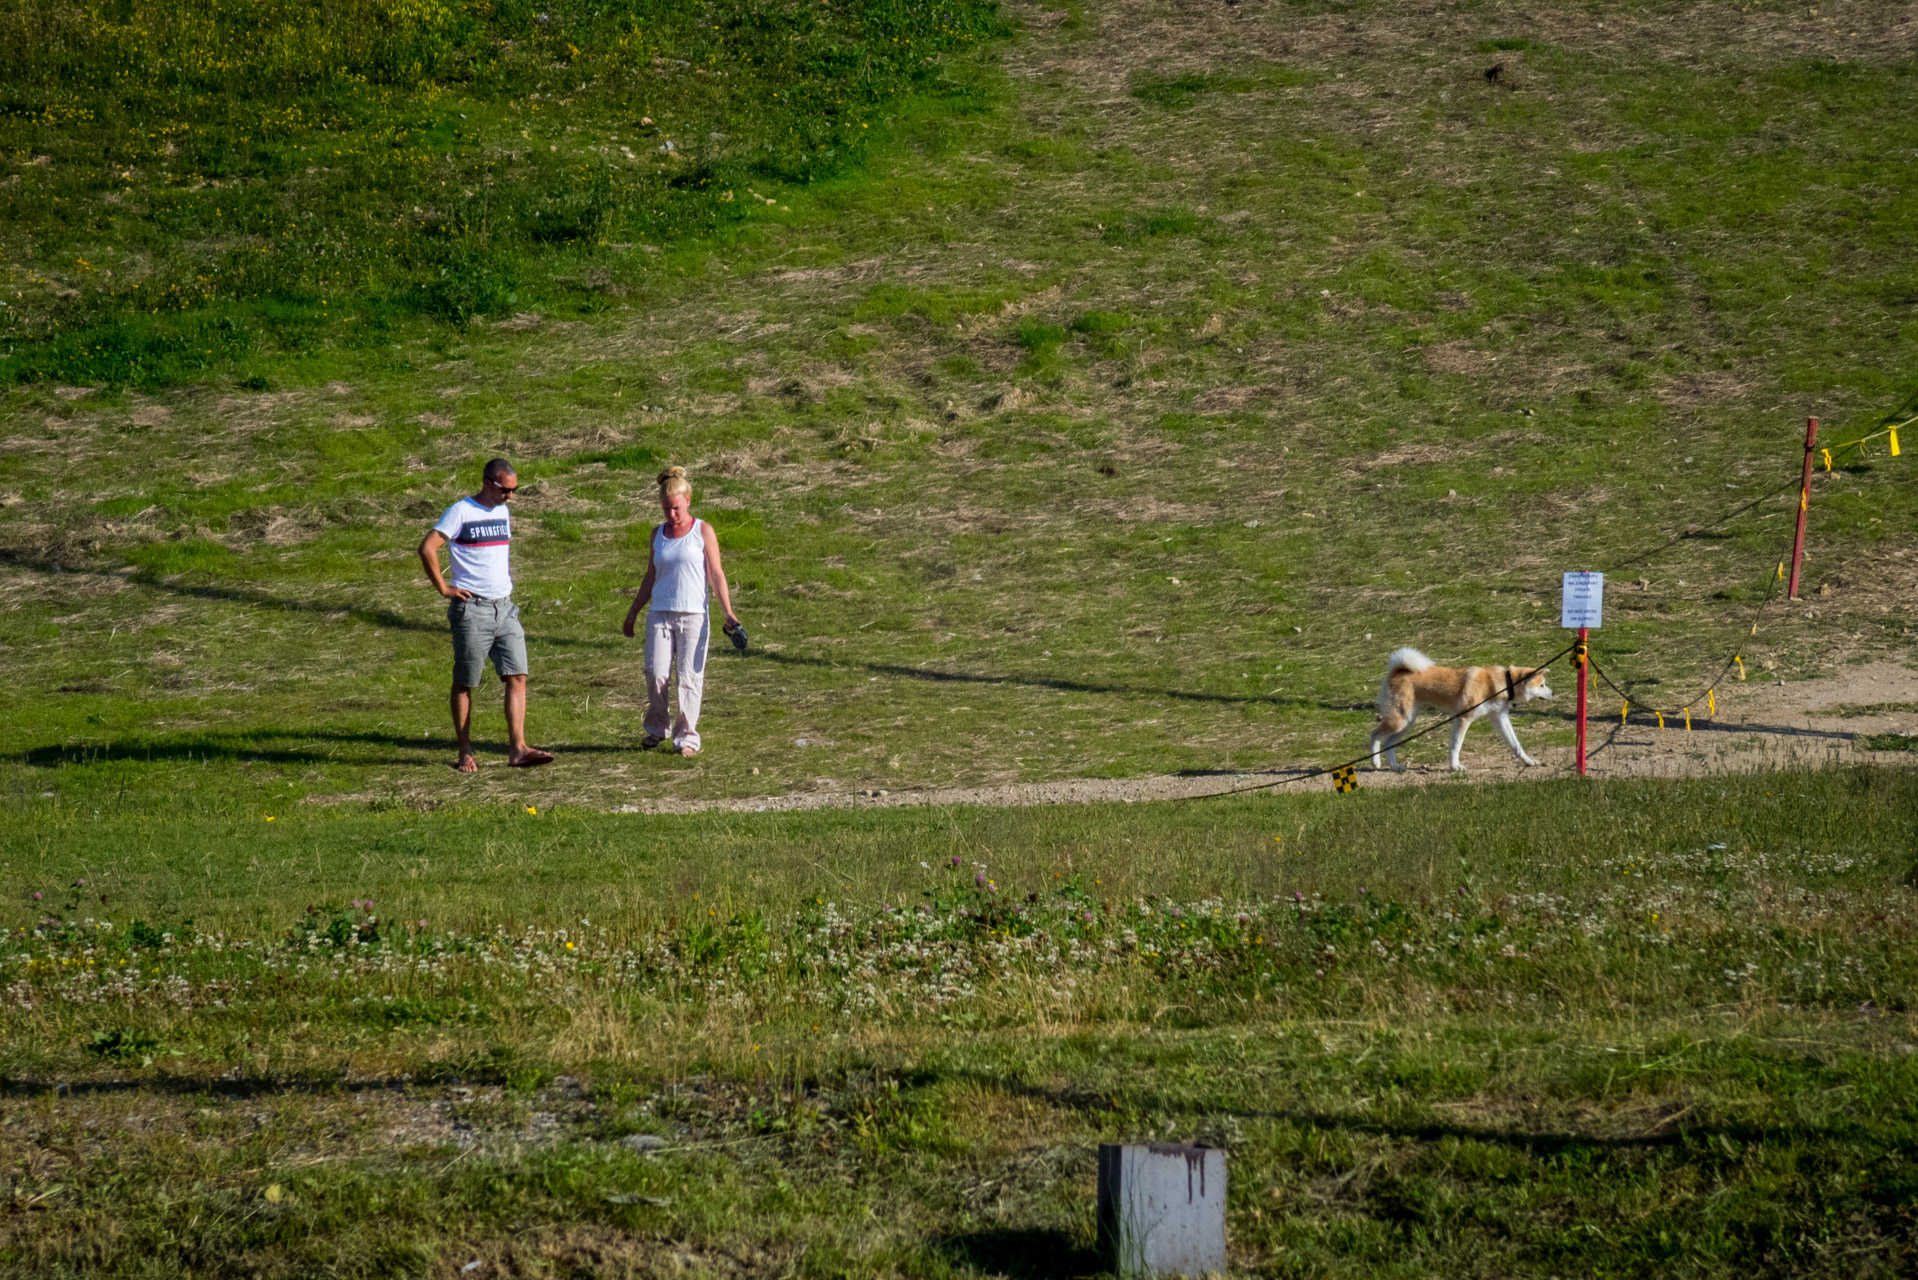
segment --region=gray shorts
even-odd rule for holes
[[[486,660],[490,657],[500,678],[530,674],[524,635],[515,604],[508,598],[462,600],[455,598],[449,602],[447,614],[452,633],[454,651],[453,684],[476,689],[482,682]]]

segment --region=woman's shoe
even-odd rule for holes
[[[640,750],[653,750],[659,746],[665,741],[664,737],[648,734],[641,739]]]

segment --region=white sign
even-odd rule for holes
[[[1567,628],[1597,628],[1601,626],[1604,574],[1599,572],[1567,572],[1563,574],[1561,626]]]

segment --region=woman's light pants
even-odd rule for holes
[[[702,743],[697,728],[702,698],[711,619],[707,612],[650,611],[646,618],[645,653],[648,704],[644,727],[648,735],[664,739],[669,733],[674,747],[698,749]],[[668,685],[677,670],[678,717],[669,721]]]

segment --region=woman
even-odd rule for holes
[[[718,593],[729,635],[741,627],[732,609],[717,538],[710,525],[690,515],[691,489],[683,467],[673,466],[657,476],[664,521],[653,530],[648,565],[640,588],[624,622],[623,633],[631,639],[641,610],[646,610],[645,659],[648,701],[642,750],[656,747],[670,735],[674,752],[688,758],[698,755],[702,741],[697,731],[709,637],[708,590]],[[669,722],[668,683],[676,667],[679,708],[678,719]]]

